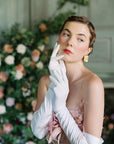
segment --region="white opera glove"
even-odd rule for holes
[[[31,128],[34,135],[40,139],[41,139],[45,136],[48,131],[48,127],[47,129],[46,127],[50,121],[52,117],[52,97],[54,93],[52,92],[53,86],[52,82],[51,84],[50,82],[49,88],[45,97],[44,101],[41,105],[38,111],[37,111],[33,114],[33,118],[31,122]],[[56,44],[52,53],[52,54],[49,64],[49,69],[51,74],[53,74],[53,69],[55,69],[55,67],[58,68],[58,59],[62,58],[64,56],[58,56],[58,57],[56,56],[59,49],[59,46],[61,46]]]
[[[58,56],[57,54],[59,50],[60,46],[60,45],[56,43],[53,50],[50,60],[48,68],[49,68],[49,71],[52,76],[55,76],[54,73],[55,70],[59,72],[60,74],[60,66],[58,61],[63,58],[64,55]]]
[[[31,120],[31,128],[33,133],[37,138],[41,139],[47,134],[48,130],[48,128],[46,128],[46,127],[50,121],[52,117],[52,99],[53,93],[52,89],[53,85],[54,84],[50,83],[48,90],[45,97],[44,101],[41,105],[39,109],[39,111],[38,109],[35,113],[34,111],[32,122]],[[51,89],[50,87],[51,85]]]
[[[92,135],[85,132],[84,135],[88,143],[89,144],[102,144],[104,142],[102,138],[98,138],[98,137]]]
[[[55,76],[52,76],[51,74],[50,79],[52,82],[54,86],[54,88],[52,90],[54,91],[54,95],[52,96],[54,96],[53,101],[53,108],[54,112],[57,112],[64,107],[66,107],[66,100],[69,92],[69,88],[68,81],[66,74],[66,70],[63,60],[59,60],[59,71],[57,70],[53,70],[53,75]]]
[[[68,107],[63,107],[60,111],[56,113],[56,116],[58,119],[61,127],[69,140],[71,144],[102,144],[103,142],[103,140],[87,133],[82,133],[82,132],[79,128],[75,121],[71,115],[68,109],[66,108]]]

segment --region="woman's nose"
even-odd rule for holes
[[[67,45],[72,46],[74,46],[75,41],[74,38],[75,37],[69,37],[69,39],[67,41]]]

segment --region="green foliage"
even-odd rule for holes
[[[81,5],[85,6],[89,4],[89,0],[58,0],[58,9],[60,9],[68,2],[69,2]]]

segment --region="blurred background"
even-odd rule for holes
[[[52,49],[57,39],[59,32],[59,30],[63,23],[66,18],[71,15],[76,15],[85,16],[89,18],[95,26],[96,30],[97,37],[94,48],[93,53],[89,57],[89,62],[85,64],[88,68],[99,76],[102,80],[104,85],[105,91],[105,110],[103,132],[102,136],[104,140],[104,144],[114,144],[114,17],[113,19],[114,11],[114,0],[57,0],[0,0],[0,144],[46,144],[47,142],[45,138],[43,140],[39,140],[35,137],[33,135],[30,128],[30,124],[35,107],[38,83],[41,76],[49,73],[47,68]]]

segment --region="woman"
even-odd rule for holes
[[[48,142],[49,143],[54,139],[54,143],[67,144],[102,144],[103,140],[101,138],[103,122],[104,108],[104,90],[102,82],[98,76],[89,70],[84,66],[83,61],[88,61],[88,56],[92,51],[96,36],[94,27],[90,21],[86,17],[70,16],[64,23],[62,28],[58,39],[58,43],[56,44],[49,63],[50,76],[43,76],[39,82],[37,102],[36,108],[36,112],[34,113],[31,125],[32,130],[35,136],[41,139],[47,134]]]

